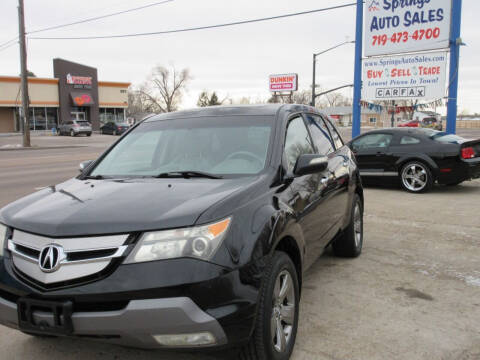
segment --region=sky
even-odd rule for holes
[[[201,90],[217,91],[220,97],[268,99],[268,74],[299,73],[299,89],[309,89],[312,79],[312,55],[348,39],[354,41],[355,27],[355,6],[342,9],[259,23],[192,32],[133,38],[92,40],[28,40],[28,68],[39,77],[53,77],[52,59],[58,57],[98,68],[98,80],[130,82],[135,85],[143,82],[154,65],[173,65],[178,69],[189,68],[193,77],[181,108],[194,107]],[[175,0],[165,4],[92,22],[44,32],[36,35],[60,36],[102,35],[158,31],[216,24],[309,10],[354,2],[350,0],[247,0],[237,1],[215,0]],[[153,3],[155,0],[25,0],[26,32]],[[462,39],[468,45],[461,48],[458,111],[480,112],[480,26],[478,18],[480,11],[480,0],[463,0]],[[317,57],[317,82],[326,90],[353,82],[354,56],[354,45],[349,44]],[[0,0],[0,44],[18,35],[17,0]],[[18,75],[20,71],[18,46],[13,46],[0,52],[0,75]],[[352,97],[352,90],[348,88],[341,91],[345,96]]]

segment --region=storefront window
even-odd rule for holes
[[[121,123],[125,122],[124,114],[124,110],[123,108],[120,108],[116,109],[116,122]]]
[[[47,122],[47,130],[51,130],[52,128],[56,128],[58,124],[58,117],[57,108],[46,108]]]
[[[42,108],[33,108],[34,110],[35,126],[35,130],[45,130],[47,129],[45,112],[45,108],[44,107]]]
[[[29,117],[28,115],[30,130],[35,130],[35,125],[34,110],[33,108],[29,108]]]
[[[125,109],[123,108],[100,108],[99,110],[99,114],[100,124],[104,124],[108,122],[122,123],[125,122]]]
[[[36,131],[41,130],[50,130],[57,127],[58,119],[57,108],[35,107],[29,107],[29,118],[30,130]],[[16,118],[20,120],[20,117],[17,110],[16,114]],[[18,121],[18,130],[20,130],[20,124]]]

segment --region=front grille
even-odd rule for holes
[[[65,238],[57,239],[14,230],[8,242],[8,248],[12,254],[13,263],[15,272],[23,279],[43,289],[67,286],[73,282],[78,284],[83,282],[96,280],[107,272],[111,266],[119,263],[126,255],[132,240],[136,236],[120,235],[75,238]]]
[[[118,249],[117,248],[114,248],[110,249],[106,249],[96,250],[84,251],[72,252],[67,254],[67,260],[70,261],[80,261],[89,260],[108,257],[113,257],[115,253],[116,253]]]
[[[40,255],[40,251],[18,244],[16,244],[16,250],[20,253],[33,259],[38,259]]]

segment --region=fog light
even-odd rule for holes
[[[216,340],[214,336],[209,332],[200,332],[202,333],[182,334],[154,335],[154,339],[160,344],[164,346],[174,347],[195,346],[199,346],[210,345],[215,344]]]

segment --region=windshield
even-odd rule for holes
[[[429,129],[422,129],[426,135],[430,137],[430,139],[440,142],[445,143],[461,144],[466,141],[465,139],[459,136],[452,134],[448,134],[445,132],[438,131]]]
[[[266,162],[274,120],[274,116],[231,116],[227,117],[205,117],[155,121],[142,123],[121,140],[102,160],[89,175],[92,176],[124,176],[128,177],[143,176],[157,176],[161,174],[172,172],[194,171],[220,175],[242,175],[257,174],[264,169]]]

